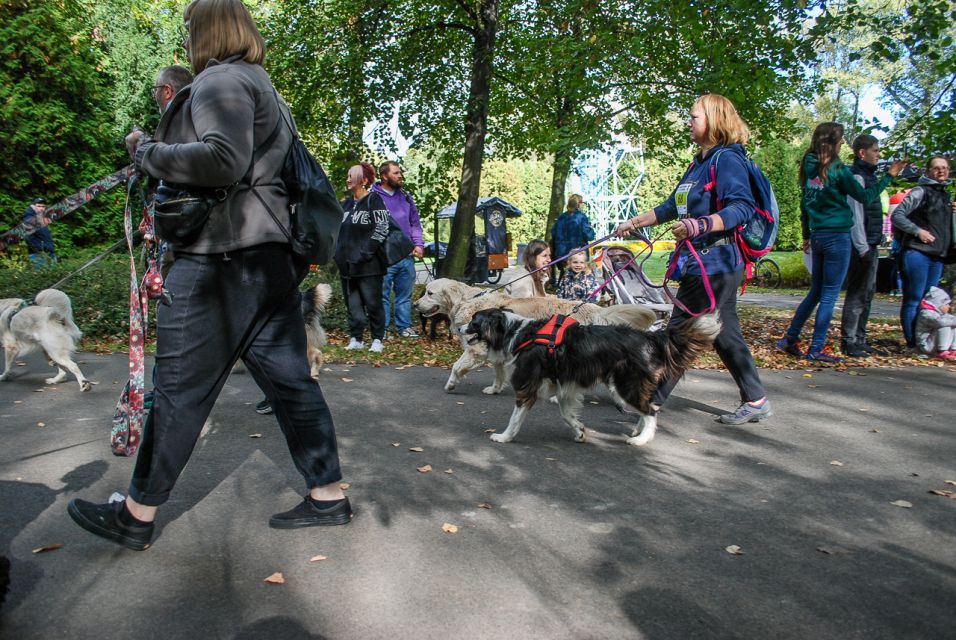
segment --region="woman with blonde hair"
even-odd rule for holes
[[[137,130],[127,140],[138,170],[181,189],[217,190],[222,196],[194,241],[175,247],[177,257],[165,281],[172,302],[158,306],[154,402],[147,418],[127,498],[114,504],[95,504],[79,499],[69,502],[68,513],[83,529],[133,550],[144,550],[151,545],[157,508],[166,502],[194,447],[234,363],[240,357],[271,404],[298,471],[303,475],[309,492],[295,509],[272,516],[269,525],[277,529],[349,523],[352,511],[338,484],[342,478],[331,414],[306,360],[306,338],[298,285],[305,266],[295,261],[291,252],[287,194],[280,172],[294,136],[291,118],[262,66],[266,47],[242,0],[194,0],[185,8],[186,48],[196,77],[191,87],[180,90],[165,110],[153,141]]]
[[[827,333],[837,299],[848,269],[853,248],[851,234],[854,218],[847,196],[865,205],[878,199],[880,194],[905,165],[905,161],[896,161],[889,169],[889,176],[885,176],[867,188],[860,184],[852,172],[838,157],[843,142],[844,126],[834,122],[825,122],[816,127],[810,144],[801,161],[799,173],[804,250],[812,256],[811,286],[806,296],[797,309],[784,337],[775,343],[777,349],[791,355],[822,363],[840,363],[844,359],[825,350]],[[811,344],[805,354],[799,346],[799,337],[804,325],[818,304]]]
[[[557,219],[552,230],[552,247],[557,256],[565,256],[575,248],[585,246],[595,238],[595,233],[586,214],[581,210],[584,200],[580,194],[572,194],[568,200],[566,210]],[[566,266],[566,261],[562,261],[558,266],[563,277]]]
[[[744,262],[734,240],[734,229],[754,216],[755,202],[750,185],[745,146],[749,138],[749,129],[728,98],[715,94],[705,94],[698,99],[691,110],[688,125],[691,140],[699,148],[694,160],[667,201],[657,207],[624,222],[615,230],[619,237],[641,228],[677,219],[670,229],[677,241],[688,240],[700,255],[704,274],[695,259],[686,260],[676,297],[686,308],[696,312],[704,311],[711,302],[705,286],[705,278],[709,279],[722,328],[714,344],[716,351],[738,386],[741,403],[735,412],[719,416],[721,422],[734,425],[758,421],[771,416],[772,411],[751,354],[742,334],[736,308],[736,293],[744,278]],[[654,406],[659,410],[677,383],[677,379],[661,380],[654,397]],[[677,306],[669,321],[669,327],[677,326],[692,317]],[[648,441],[654,436],[645,427],[639,437]]]

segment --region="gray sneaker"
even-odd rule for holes
[[[750,422],[758,422],[773,415],[769,399],[765,399],[762,405],[755,407],[746,402],[742,403],[734,413],[721,415],[718,419],[721,423],[732,425],[739,425]]]
[[[419,338],[419,334],[410,328],[405,328],[398,332],[398,336],[404,338],[408,338],[415,339]]]

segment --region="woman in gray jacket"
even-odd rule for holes
[[[241,357],[272,405],[297,469],[304,476],[309,492],[295,509],[272,516],[269,525],[278,529],[349,523],[351,506],[339,487],[341,476],[332,416],[306,361],[306,339],[298,292],[301,270],[290,252],[288,216],[274,218],[268,211],[287,212],[288,199],[280,172],[293,135],[282,119],[280,102],[262,65],[266,47],[242,0],[193,0],[184,11],[188,35],[184,44],[196,77],[190,89],[179,91],[164,113],[154,141],[135,131],[128,139],[138,170],[177,187],[214,189],[224,196],[193,243],[175,247],[177,256],[165,282],[172,302],[158,308],[155,392],[126,501],[103,505],[73,499],[67,510],[77,524],[95,534],[132,549],[143,550],[151,544],[157,507],[166,501],[191,452],[235,361]]]

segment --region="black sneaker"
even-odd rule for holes
[[[98,536],[105,538],[132,550],[142,551],[149,547],[154,533],[154,524],[126,524],[121,521],[120,517],[125,505],[124,501],[108,504],[95,504],[79,499],[73,499],[68,505],[68,513],[75,522],[84,529]]]
[[[259,414],[265,415],[272,414],[273,410],[267,398],[264,399],[255,405],[255,411]]]
[[[845,341],[841,343],[841,352],[848,357],[855,358],[867,358],[871,356],[858,342],[847,342]]]
[[[307,495],[299,505],[291,510],[273,515],[268,523],[270,527],[280,529],[290,529],[314,526],[331,526],[348,524],[353,516],[348,497],[344,498],[331,507],[323,508],[316,506],[312,499]]]
[[[863,343],[862,348],[868,354],[880,357],[885,357],[890,354],[886,351],[873,346],[868,343]]]

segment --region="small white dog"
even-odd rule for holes
[[[90,391],[91,385],[72,358],[82,333],[73,321],[71,301],[65,293],[54,289],[45,289],[37,295],[32,305],[26,305],[23,299],[0,299],[0,337],[5,353],[5,370],[0,376],[0,381],[7,380],[11,375],[11,369],[17,356],[42,349],[49,360],[59,368],[57,376],[44,380],[48,384],[57,384],[67,378],[67,372],[72,373],[78,382],[82,391]]]

